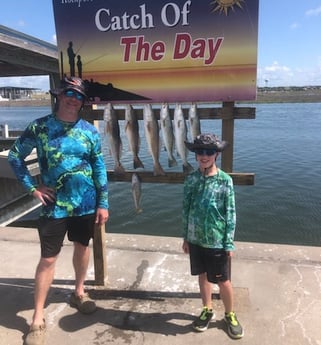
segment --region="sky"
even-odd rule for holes
[[[306,86],[321,85],[321,46],[320,42],[321,32],[321,0],[259,0],[259,23],[258,46],[257,75],[257,86],[261,87],[266,86],[270,87],[281,86]],[[7,1],[1,6],[0,17],[0,24],[56,45],[55,25],[51,0],[22,0],[20,1]],[[45,76],[35,76],[33,77],[9,78],[0,78],[0,86],[18,86],[38,88],[47,92],[49,88],[49,78]],[[241,4],[244,0],[238,0]]]

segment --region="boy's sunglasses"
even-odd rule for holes
[[[195,150],[195,153],[198,155],[204,155],[211,156],[215,154],[216,152],[216,150],[214,149],[199,149]]]
[[[73,97],[80,101],[83,101],[84,100],[84,96],[81,94],[73,90],[66,90],[64,93],[65,96],[71,98]]]

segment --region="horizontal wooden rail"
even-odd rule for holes
[[[183,183],[186,175],[182,173],[178,172],[166,172],[166,175],[162,176],[154,176],[153,172],[147,171],[127,171],[123,174],[115,174],[115,171],[108,170],[108,180],[115,182],[131,182],[133,172],[134,173],[138,174],[140,178],[142,183],[166,183],[170,184]],[[232,177],[234,185],[254,185],[254,181],[255,173],[228,173]]]
[[[234,107],[233,110],[220,107],[215,108],[198,108],[197,112],[199,117],[201,120],[208,119],[255,119],[256,113],[256,109],[251,107]],[[104,109],[98,109],[94,110],[89,107],[85,107],[81,112],[81,117],[91,122],[104,119]],[[125,108],[115,107],[115,111],[118,119],[121,120],[125,120]],[[143,119],[143,108],[135,108],[134,106],[134,111],[139,121]],[[159,120],[160,107],[154,108],[155,115]],[[187,120],[188,117],[188,108],[183,108],[184,115]],[[170,107],[170,115],[173,120],[174,114],[174,109]]]

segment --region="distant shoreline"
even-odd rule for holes
[[[27,106],[34,107],[39,107],[46,106],[50,107],[51,105],[51,100],[49,99],[37,100],[39,99],[32,99],[28,100],[14,100],[4,101],[0,101],[0,107],[29,107]]]
[[[282,89],[272,88],[270,89],[266,88],[262,88],[258,90],[257,97],[257,101],[253,101],[235,102],[238,103],[291,103],[317,103],[321,102],[321,89],[317,88],[313,89],[305,89],[307,90],[300,89],[296,90],[290,89]],[[45,99],[16,100],[4,101],[0,101],[0,107],[23,107],[30,106],[35,107],[46,106],[51,107],[51,101],[50,97]]]
[[[313,89],[305,89],[307,90],[301,89],[296,90],[288,89],[283,89],[279,90],[274,88],[270,90],[266,89],[260,89],[257,94],[257,101],[253,103],[317,103],[321,102],[321,89],[317,88]]]

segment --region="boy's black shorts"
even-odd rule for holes
[[[192,275],[199,275],[203,273],[207,273],[207,281],[214,283],[223,282],[229,279],[229,263],[228,256],[226,251],[222,249],[216,249],[206,248],[196,245],[189,243],[189,249],[191,272]]]
[[[86,216],[70,217],[57,219],[41,217],[38,224],[38,231],[41,247],[41,256],[47,258],[56,256],[60,252],[66,233],[69,241],[76,242],[88,247],[90,239],[94,237],[95,214],[85,215]]]

